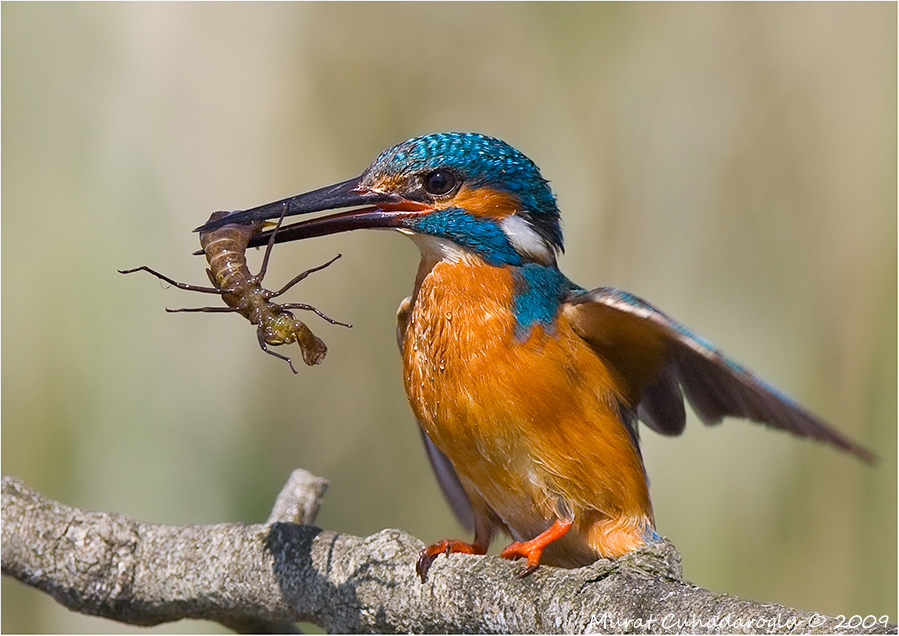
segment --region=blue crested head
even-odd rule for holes
[[[362,184],[371,189],[395,194],[433,207],[433,211],[410,220],[406,227],[414,231],[447,239],[477,252],[491,263],[517,265],[534,261],[554,265],[556,253],[563,250],[563,240],[556,201],[547,181],[542,177],[536,165],[522,153],[501,140],[476,133],[436,133],[407,140],[381,153],[362,176]]]
[[[411,139],[382,152],[363,174],[347,181],[248,210],[231,213],[228,218],[208,222],[198,231],[210,231],[226,223],[247,223],[338,208],[373,206],[295,224],[279,230],[278,242],[358,229],[397,229],[411,234],[422,249],[451,259],[471,253],[496,266],[521,266],[532,263],[555,268],[557,254],[563,250],[563,239],[555,197],[534,163],[522,153],[498,139],[475,133],[437,133]]]

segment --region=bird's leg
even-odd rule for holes
[[[481,555],[485,554],[497,530],[496,521],[489,515],[476,515],[474,526],[474,538],[471,544],[460,541],[447,539],[426,547],[420,552],[416,565],[416,570],[422,582],[426,582],[428,570],[436,558],[441,554],[448,555],[452,553],[476,554]]]
[[[478,533],[476,533],[473,543],[466,543],[462,541],[446,539],[426,547],[420,551],[416,566],[416,571],[421,579],[422,583],[426,582],[428,570],[436,558],[441,554],[447,555],[454,553],[474,554],[481,555],[486,554],[488,543],[479,538]]]
[[[539,560],[544,550],[549,544],[565,535],[574,521],[570,519],[557,519],[551,527],[533,539],[523,542],[514,542],[502,551],[501,557],[511,560],[515,560],[522,557],[527,558],[527,563],[524,569],[519,573],[519,577],[524,577],[534,572],[539,566]]]

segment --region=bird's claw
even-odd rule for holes
[[[528,576],[537,570],[539,566],[539,563],[528,563],[517,575],[518,578],[524,578]]]
[[[525,578],[537,570],[539,566],[539,560],[542,553],[542,547],[536,549],[532,546],[527,545],[527,543],[515,542],[505,548],[500,555],[503,558],[514,561],[520,558],[526,558],[527,562],[524,568],[517,574],[518,578]]]
[[[484,554],[487,549],[477,543],[469,544],[462,541],[446,539],[426,547],[420,551],[416,564],[416,571],[423,584],[426,582],[428,570],[432,564],[440,554],[444,554],[448,556],[452,553],[479,554]]]
[[[544,550],[549,544],[565,535],[573,523],[571,519],[566,518],[556,520],[549,529],[530,540],[523,542],[515,541],[502,551],[501,557],[511,560],[515,560],[519,558],[527,558],[526,567],[518,574],[519,578],[523,578],[533,573],[539,566],[539,562]]]
[[[422,583],[426,583],[428,570],[434,561],[439,556],[440,552],[431,552],[430,549],[434,546],[429,546],[420,551],[416,564],[416,572]]]

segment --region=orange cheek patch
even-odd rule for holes
[[[511,194],[494,190],[490,188],[482,187],[474,189],[463,185],[457,194],[447,204],[451,206],[462,208],[477,216],[501,218],[514,214],[521,206],[517,197]]]

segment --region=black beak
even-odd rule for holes
[[[395,195],[372,190],[361,185],[362,176],[344,182],[247,210],[232,212],[222,218],[209,221],[194,230],[200,232],[213,230],[228,224],[249,224],[272,219],[333,209],[363,205],[371,205],[399,203],[404,199]]]
[[[278,230],[274,241],[279,243],[357,229],[388,228],[402,227],[404,219],[432,208],[428,206],[407,200],[397,195],[373,190],[361,185],[362,176],[348,181],[243,211],[235,211],[215,220],[211,220],[195,230],[201,232],[210,231],[228,224],[250,224],[272,219],[333,209],[360,206],[372,206],[358,210],[321,217],[304,222],[283,226]],[[265,245],[271,236],[271,231],[254,235],[249,243],[250,247]]]

